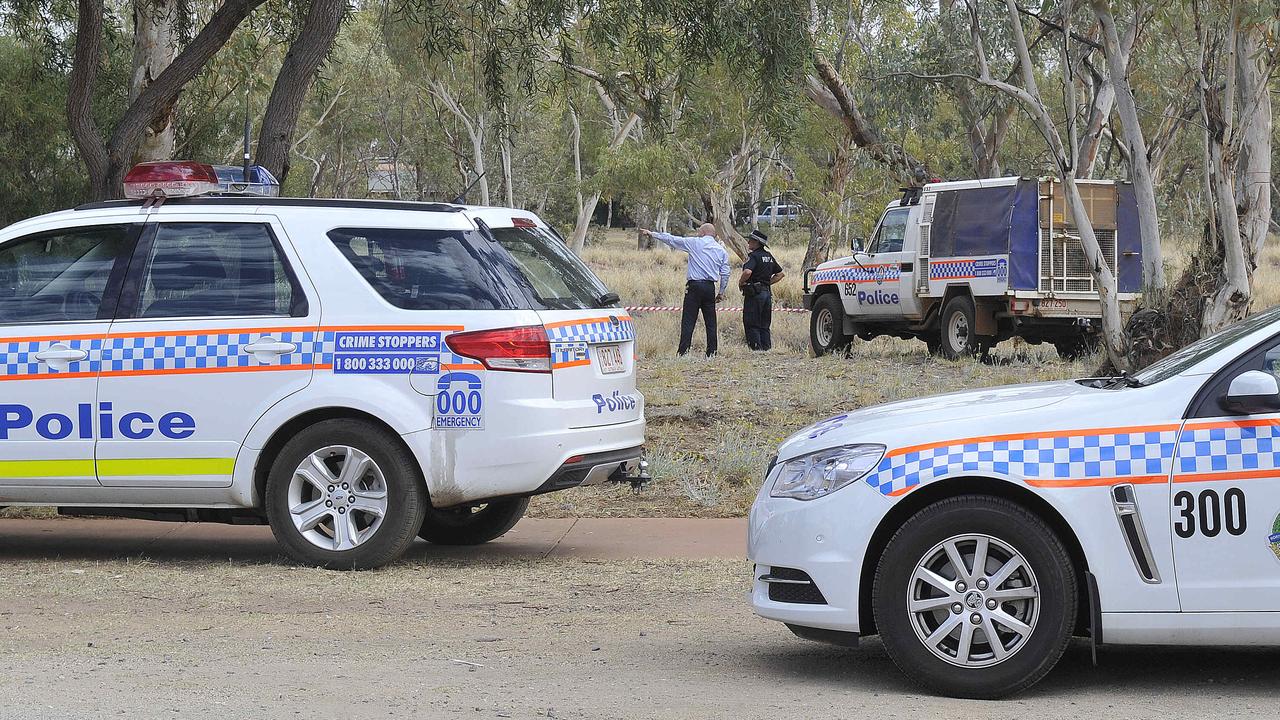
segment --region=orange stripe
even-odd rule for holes
[[[1162,432],[1180,429],[1180,424],[1163,425],[1137,426],[1109,428],[1091,428],[1042,432],[1030,432],[957,439],[923,444],[896,449],[888,453],[886,457],[894,457],[908,453],[955,445],[963,445],[990,442],[1082,436],[1112,434]]]
[[[462,331],[466,327],[461,325],[432,325],[428,326],[408,325],[382,326],[383,325],[365,326],[323,326],[318,328],[319,331],[425,331],[440,331],[444,332],[451,331]]]
[[[130,339],[150,337],[168,337],[222,335],[288,332],[306,332],[315,330],[314,326],[299,326],[293,327],[256,328],[250,329],[239,328],[217,329],[162,331],[119,333],[113,332],[106,335],[104,339]]]
[[[148,337],[166,337],[287,332],[309,332],[392,331],[444,332],[461,331],[466,329],[461,325],[353,325],[349,326],[286,326],[259,328],[212,328],[197,330],[187,330],[113,333],[100,333],[73,335],[53,335],[22,337],[0,337],[0,343],[17,342],[66,341],[75,340],[118,338],[124,339]]]
[[[69,372],[42,374],[4,375],[0,375],[0,381],[21,380],[56,379],[67,379],[93,377],[97,375],[97,372],[90,371],[86,372]]]
[[[1264,469],[1214,472],[1186,475],[1175,475],[1174,481],[1178,483],[1213,482],[1239,480],[1276,478],[1280,476],[1280,467],[1271,469]]]
[[[592,363],[590,359],[580,359],[582,360],[577,360],[553,364],[553,369],[557,369],[575,367],[584,366],[588,366]]]
[[[445,370],[459,370],[484,369],[482,363],[459,363],[457,364],[442,364],[441,368]]]
[[[180,375],[210,373],[265,372],[311,370],[319,366],[313,365],[280,365],[276,366],[265,365],[261,366],[231,367],[196,368],[168,368],[122,371],[105,371],[101,373],[101,377]]]
[[[1186,426],[1188,430],[1211,429],[1238,427],[1254,427],[1275,426],[1280,425],[1280,418],[1273,418],[1269,419],[1250,419],[1214,421],[1199,423],[1193,423],[1189,422]]]
[[[1140,484],[1158,484],[1167,482],[1168,477],[1164,475],[1149,475],[1145,476],[1116,477],[1112,478],[1094,478],[1070,480],[1055,480],[1029,479],[1025,480],[1026,484],[1040,488],[1055,488],[1102,487],[1125,483]]]
[[[106,337],[105,333],[94,333],[92,334],[50,336],[26,337],[0,337],[0,343],[41,342],[51,340],[60,340],[64,341],[102,339]]]
[[[917,483],[919,484],[903,487],[886,494],[890,497],[898,497],[904,495],[924,483]]]
[[[553,323],[546,323],[543,327],[549,329],[601,322],[612,322],[609,316],[603,317],[561,321]],[[617,315],[618,321],[631,321],[630,316],[624,315]]]

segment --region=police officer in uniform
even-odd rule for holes
[[[784,278],[785,273],[767,247],[767,235],[756,228],[747,238],[748,247],[750,251],[738,283],[744,295],[743,316],[747,346],[753,350],[771,350],[771,334],[772,286]]]

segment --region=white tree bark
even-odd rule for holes
[[[1200,93],[1207,166],[1206,181],[1211,193],[1214,224],[1223,259],[1222,283],[1208,299],[1201,320],[1202,334],[1210,333],[1246,316],[1251,300],[1252,277],[1257,258],[1266,238],[1271,209],[1270,192],[1272,115],[1268,84],[1274,59],[1266,50],[1266,25],[1250,24],[1233,3],[1225,45],[1230,49],[1223,69],[1227,78],[1223,90],[1211,81],[1205,63],[1201,64]]]
[[[177,0],[135,0],[133,7],[134,29],[134,48],[128,100],[131,104],[178,55],[178,25],[181,19]],[[172,159],[175,148],[175,114],[173,106],[169,106],[156,116],[147,129],[136,153],[135,160],[140,162]]]
[[[1127,345],[1119,302],[1117,277],[1103,255],[1084,205],[1075,177],[1075,163],[1078,144],[1068,145],[1040,94],[1020,13],[1016,0],[1005,0],[1022,82],[1020,87],[992,77],[980,31],[975,0],[965,0],[971,19],[971,33],[979,75],[977,80],[1018,100],[1029,113],[1047,141],[1064,188],[1064,195],[1075,221],[1081,245],[1099,293],[1102,312],[1103,344],[1109,360],[1117,370],[1128,370]],[[1072,81],[1068,73],[1071,66],[1067,43],[1063,42],[1062,63],[1064,89],[1070,107],[1074,107]],[[1066,0],[1062,8],[1064,35],[1069,37],[1073,0]],[[1074,121],[1070,121],[1069,136],[1075,141]]]
[[[579,190],[579,205],[578,214],[570,243],[571,250],[580,255],[584,247],[590,224],[602,192],[597,188],[584,198]],[[607,153],[613,153],[624,143],[638,123],[640,119],[638,114],[631,113],[625,121],[618,125],[614,135],[607,149]],[[579,187],[582,181],[579,156],[575,149],[575,165]],[[575,115],[575,127],[577,126]]]
[[[1138,117],[1136,101],[1128,77],[1128,68],[1138,27],[1148,14],[1149,6],[1139,2],[1134,11],[1133,21],[1121,39],[1110,8],[1110,0],[1092,0],[1093,9],[1102,30],[1102,38],[1111,82],[1115,88],[1116,102],[1122,125],[1124,142],[1127,147],[1127,159],[1134,188],[1141,236],[1144,294],[1149,302],[1159,302],[1166,288],[1154,177],[1148,144]]]
[[[435,78],[429,82],[429,92],[439,100],[449,112],[455,116],[464,127],[472,146],[472,156],[471,169],[476,177],[476,187],[480,194],[480,205],[490,205],[490,193],[485,164],[486,122],[485,112],[470,113],[442,80]]]

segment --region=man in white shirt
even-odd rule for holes
[[[682,311],[681,334],[677,353],[684,356],[689,350],[698,313],[702,313],[707,336],[707,356],[713,356],[718,349],[717,336],[716,303],[723,299],[729,282],[730,270],[726,251],[716,238],[716,228],[710,223],[704,223],[693,236],[682,237],[644,229],[640,232],[688,254],[687,282]]]

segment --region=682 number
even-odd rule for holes
[[[1229,535],[1240,536],[1245,532],[1247,525],[1245,495],[1239,488],[1230,488],[1224,492],[1220,498],[1215,490],[1204,490],[1197,496],[1188,491],[1178,492],[1173,499],[1175,509],[1179,515],[1174,524],[1175,533],[1182,538],[1190,538],[1197,533],[1197,527],[1202,535],[1211,538],[1216,537],[1225,528]]]

